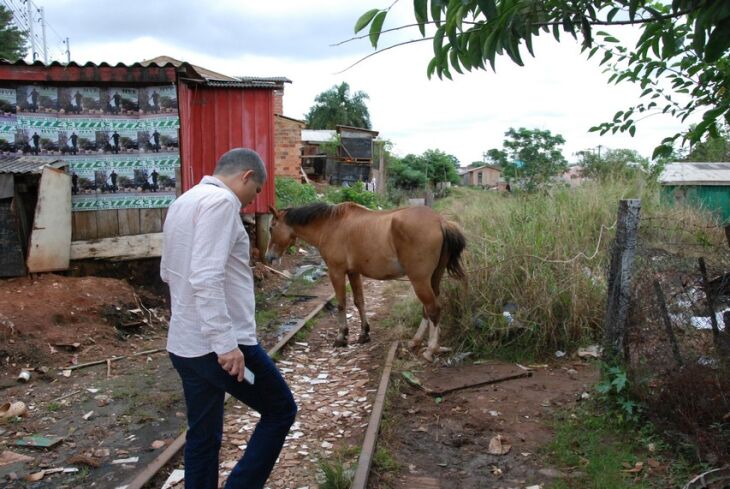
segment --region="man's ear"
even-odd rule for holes
[[[255,177],[255,173],[254,170],[248,169],[250,170],[246,170],[243,174],[243,181],[246,182],[250,179]]]

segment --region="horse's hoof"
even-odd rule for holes
[[[347,340],[338,338],[339,339],[336,339],[334,343],[334,347],[343,347],[347,346]]]
[[[422,355],[427,361],[432,363],[434,360],[434,358],[432,352],[428,349],[426,349],[422,354]]]
[[[445,353],[450,352],[454,349],[450,347],[444,347],[442,346],[438,348],[439,353]]]
[[[409,349],[414,350],[418,349],[419,345],[420,347],[420,342],[414,341],[416,340],[409,340],[408,345]]]
[[[364,344],[370,342],[370,336],[368,335],[360,335],[358,338],[358,343],[360,344]]]

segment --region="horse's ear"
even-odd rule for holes
[[[269,210],[276,220],[277,219],[279,218],[279,211],[277,211],[277,209],[272,206],[269,206]]]

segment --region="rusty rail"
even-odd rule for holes
[[[366,489],[371,465],[373,460],[380,423],[383,413],[386,395],[394,359],[398,346],[398,341],[394,341],[388,353],[373,407],[373,408],[358,462],[358,465],[352,482],[351,489]]]

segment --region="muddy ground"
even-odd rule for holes
[[[185,420],[179,380],[164,351],[113,362],[76,370],[66,377],[60,367],[165,347],[166,297],[156,289],[111,278],[43,276],[0,282],[0,311],[4,322],[3,357],[0,367],[1,402],[21,400],[29,406],[29,416],[0,425],[0,452],[7,450],[33,457],[30,462],[0,466],[0,480],[10,488],[119,487],[130,480],[184,430]],[[427,366],[419,356],[400,349],[384,419],[382,442],[399,465],[389,471],[375,470],[369,487],[426,488],[522,488],[545,483],[555,477],[580,477],[580,473],[562,473],[542,463],[538,450],[551,439],[550,418],[555,410],[573,407],[598,377],[594,365],[577,359],[547,366],[528,366],[533,376],[455,392],[436,398],[404,381],[402,371],[410,372],[426,385],[448,387],[456,382],[477,381],[526,371],[516,365],[491,362],[447,368],[442,361]],[[337,352],[330,347],[337,330],[334,313],[324,310],[314,323],[310,335],[283,353],[281,367],[297,395],[300,408],[297,430],[293,431],[269,487],[320,487],[319,462],[343,460],[350,468],[356,460],[389,341],[406,333],[388,329],[391,306],[412,294],[405,282],[386,285],[369,281],[366,286],[373,340],[369,345],[355,345],[360,323],[350,301],[350,348]],[[258,321],[263,343],[268,347],[287,330],[287,320],[303,317],[331,288],[325,277],[317,287],[305,278],[291,280],[258,268],[261,286],[257,289]],[[228,406],[227,428],[221,460],[222,480],[240,453],[252,421],[246,408],[234,403]],[[318,277],[317,260],[309,250],[287,259],[280,269]],[[50,449],[19,448],[14,443],[29,435],[64,438],[60,444]],[[488,455],[489,442],[499,434],[511,448],[505,455]],[[14,378],[22,368],[48,367],[46,374],[33,369],[31,382],[19,385]],[[39,481],[29,481],[24,478],[55,468],[71,468],[77,472],[43,474]],[[160,487],[171,469],[181,467],[178,457],[149,487]],[[307,385],[324,371],[332,382],[329,386]],[[348,377],[345,368],[358,373]],[[143,325],[127,326],[141,319]]]

